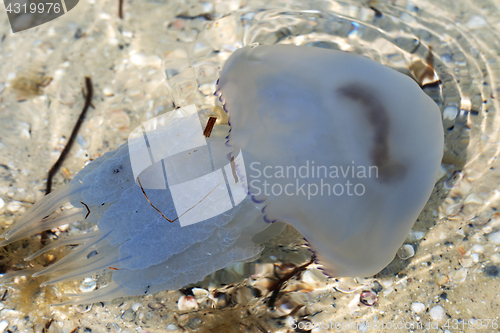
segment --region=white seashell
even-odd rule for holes
[[[213,307],[220,308],[222,308],[227,306],[229,301],[229,297],[228,294],[221,292],[214,292],[209,296],[211,300],[212,298],[213,303]]]
[[[362,284],[357,282],[354,278],[340,278],[338,282],[334,285],[334,288],[339,291],[345,293],[351,293],[362,287]]]
[[[324,283],[327,279],[324,274],[322,274],[319,270],[312,268],[314,269],[309,269],[304,272],[301,279],[302,281],[310,286],[314,289],[317,289],[321,287],[324,287]]]
[[[198,307],[198,305],[194,297],[189,295],[184,295],[180,297],[177,303],[178,303],[178,306],[179,310],[183,311],[197,309]]]
[[[199,303],[200,303],[207,299],[209,294],[208,290],[200,288],[192,288],[191,290],[198,304]]]
[[[95,290],[97,285],[96,281],[92,278],[88,277],[87,279],[86,277],[79,287],[82,292],[89,292]]]

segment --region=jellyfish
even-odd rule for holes
[[[281,233],[287,223],[300,232],[328,275],[337,277],[374,275],[390,263],[428,200],[437,179],[443,152],[444,138],[440,109],[411,78],[363,56],[313,47],[286,45],[245,46],[235,51],[223,66],[215,93],[228,115],[227,125],[217,124],[205,142],[189,130],[179,130],[180,126],[171,126],[169,132],[157,132],[161,121],[153,120],[150,132],[145,125],[150,150],[156,145],[160,155],[144,152],[144,140],[131,142],[92,161],[75,176],[69,184],[51,193],[33,205],[24,216],[1,235],[3,245],[64,224],[85,221],[96,226],[93,230],[59,239],[26,258],[30,260],[56,247],[72,244],[80,244],[67,255],[52,265],[24,273],[47,277],[46,285],[106,273],[111,274],[111,283],[92,292],[68,295],[70,299],[60,304],[87,303],[110,300],[118,297],[149,294],[164,290],[174,290],[202,280],[208,275],[234,262],[255,260],[263,250],[263,243]],[[171,121],[198,116],[197,107],[191,106],[166,113]],[[164,136],[173,137],[187,135],[179,145],[165,143]],[[202,177],[220,171],[216,182]],[[144,159],[152,162],[140,168],[138,176],[137,165]],[[71,203],[72,209],[59,209],[65,203]]]

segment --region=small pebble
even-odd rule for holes
[[[31,129],[30,124],[29,124],[25,122],[20,122],[19,125],[20,137],[24,139],[30,139],[31,137]]]
[[[397,252],[397,254],[401,260],[406,260],[414,256],[415,252],[413,246],[408,244],[404,244]]]
[[[148,307],[153,310],[160,310],[166,307],[165,306],[165,305],[161,303],[157,302],[150,302],[149,304],[148,302]]]
[[[108,323],[106,326],[106,327],[109,333],[110,332],[115,333],[120,332],[120,329],[116,323]]]
[[[373,284],[372,288],[371,288],[374,292],[378,294],[378,293],[382,291],[383,289],[382,285],[377,281],[374,281]]]
[[[168,326],[167,324],[167,330],[172,331],[178,330],[180,329],[177,325],[173,324],[169,324]]]
[[[500,272],[500,268],[498,266],[492,265],[487,265],[483,270],[486,275],[492,277],[498,277]]]
[[[500,245],[500,230],[489,235],[488,238],[489,241],[496,245]],[[0,208],[2,207],[1,200],[0,198]]]
[[[196,317],[189,321],[189,322],[187,326],[191,328],[194,328],[198,326],[202,323],[202,320],[200,318]]]
[[[443,114],[443,118],[449,120],[454,120],[456,117],[458,113],[458,109],[456,107],[452,106],[448,106],[444,109]],[[456,173],[462,174],[460,173],[462,172],[455,172],[452,177],[452,180]]]
[[[2,320],[0,323],[0,332],[4,332],[9,325],[9,322],[6,320]]]
[[[425,235],[426,234],[422,231],[417,231],[411,230],[408,236],[407,237],[407,241],[409,242],[413,242],[422,239]]]
[[[134,320],[135,316],[134,311],[132,309],[128,309],[122,314],[121,318],[125,321],[129,321],[129,322]]]
[[[491,260],[495,263],[500,263],[500,254],[496,253],[491,256]]]
[[[12,201],[8,203],[6,208],[9,212],[14,213],[20,210],[22,206],[22,203],[18,201]]]
[[[139,303],[136,303],[132,305],[132,309],[134,312],[138,310],[140,306],[141,308],[142,304],[138,302]]]
[[[110,97],[114,95],[114,92],[112,88],[108,86],[107,86],[103,89],[103,93],[106,97]]]
[[[465,282],[467,275],[468,272],[466,268],[462,268],[458,270],[457,270],[454,275],[453,277],[453,281],[457,283]]]
[[[437,305],[430,309],[429,313],[432,320],[436,321],[440,321],[445,319],[446,315],[446,313],[443,307],[439,305]]]
[[[484,249],[484,246],[483,246],[479,244],[475,244],[471,249],[471,252],[476,253],[483,253]]]
[[[417,314],[423,313],[425,311],[426,307],[423,302],[415,302],[411,304],[411,310]]]
[[[484,201],[478,194],[474,193],[472,193],[464,200],[464,204],[472,203],[475,204],[481,205],[485,202]]]
[[[120,333],[133,333],[136,331],[133,331],[133,330],[129,328],[125,328],[125,329],[120,331]]]
[[[437,278],[436,280],[436,284],[438,285],[442,285],[446,284],[449,280],[449,276],[447,275],[440,274]]]
[[[476,29],[486,27],[488,24],[486,20],[483,16],[479,15],[474,15],[476,16],[472,16],[466,23],[466,26],[470,29]]]
[[[473,262],[473,258],[466,258],[461,261],[462,266],[464,267],[468,267],[472,266]]]
[[[84,305],[86,304],[76,305],[76,312],[79,313],[85,313],[91,310],[92,308],[92,304],[90,304]]]
[[[4,207],[5,206],[5,202],[1,197],[0,199],[0,209]]]

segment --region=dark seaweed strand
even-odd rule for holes
[[[88,109],[91,104],[93,93],[92,83],[90,77],[85,77],[86,91],[85,102],[84,106],[76,123],[66,145],[55,164],[51,168],[48,173],[47,179],[46,190],[46,195],[51,192],[52,180],[54,176],[58,171],[68,154],[71,149],[75,139],[83,122],[85,118],[86,113]]]
[[[91,106],[91,102],[93,94],[93,89],[91,80],[89,77],[85,77],[86,90],[87,92],[85,96],[85,102],[84,106],[76,123],[74,127],[70,137],[66,145],[55,164],[51,168],[48,173],[47,179],[46,190],[46,195],[51,192],[52,181],[53,177],[57,172],[67,156],[73,144],[77,134],[82,124],[89,106]],[[43,231],[41,234],[41,244],[45,245],[48,238],[47,231]],[[85,218],[89,215],[90,211]]]
[[[283,287],[289,280],[295,276],[297,276],[303,272],[312,264],[313,264],[316,258],[314,255],[308,262],[294,269],[289,273],[279,280],[272,290],[272,293],[267,304],[269,308],[274,308],[279,293]]]
[[[123,0],[119,0],[118,15],[119,18],[122,19],[123,19]]]

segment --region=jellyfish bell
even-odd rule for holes
[[[383,269],[393,258],[428,199],[436,182],[443,152],[444,136],[439,108],[411,78],[367,58],[349,53],[318,48],[287,45],[274,45],[243,48],[235,51],[224,66],[217,88],[228,112],[231,131],[228,140],[229,145],[242,150],[248,166],[254,165],[256,170],[248,175],[251,193],[265,199],[265,219],[272,221],[284,221],[294,226],[308,241],[329,273],[336,276],[370,276]],[[266,167],[271,170],[297,170],[283,174],[266,175],[264,171]],[[300,167],[308,167],[310,172],[299,174]],[[273,184],[279,195],[271,193]]]

